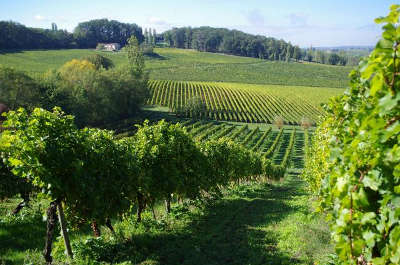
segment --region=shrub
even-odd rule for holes
[[[85,60],[93,64],[97,70],[103,68],[107,70],[114,67],[114,64],[111,59],[108,58],[100,55],[98,54],[92,54],[94,55],[90,55],[83,58],[83,60]]]
[[[15,109],[19,107],[23,107],[31,109],[36,106],[41,105],[41,89],[38,83],[24,72],[16,70],[12,68],[0,66],[0,102],[7,105],[11,109]]]
[[[283,118],[279,116],[275,116],[273,123],[280,129],[283,127],[284,123],[284,122]]]

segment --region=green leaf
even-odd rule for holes
[[[363,233],[362,235],[368,247],[372,248],[375,244],[375,233],[371,232],[373,231],[368,230],[364,232]]]
[[[394,44],[394,41],[385,39],[382,39],[377,43],[376,48],[379,49],[389,49],[389,51],[393,48]]]
[[[372,79],[371,82],[371,90],[370,92],[373,97],[376,93],[377,92],[381,90],[384,84],[384,80],[382,74],[380,73],[376,73]]]
[[[364,214],[363,215],[361,220],[361,224],[363,224],[363,225],[370,222],[376,222],[375,220],[376,214],[373,212],[368,212]]]
[[[373,190],[377,191],[381,183],[380,176],[381,175],[379,171],[377,170],[371,170],[363,179],[362,181],[365,186],[370,188]]]
[[[395,98],[389,93],[383,97],[379,100],[379,105],[385,113],[390,111],[397,106],[398,102],[399,99],[397,97]]]

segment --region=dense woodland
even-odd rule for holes
[[[49,49],[82,48],[95,48],[98,43],[118,43],[125,46],[129,37],[133,35],[141,43],[144,39],[141,28],[135,24],[123,23],[114,20],[102,19],[98,19],[85,22],[79,23],[72,34],[67,31],[59,29],[55,23],[52,24],[52,29],[46,29],[30,28],[16,22],[0,21],[0,49]]]
[[[201,27],[197,28],[185,27],[172,29],[161,34],[157,34],[154,29],[147,29],[143,32],[141,27],[135,24],[123,23],[114,20],[102,19],[97,19],[78,24],[73,33],[59,29],[54,22],[51,29],[30,28],[16,22],[0,21],[0,50],[19,49],[48,49],[83,48],[95,48],[98,43],[118,43],[125,46],[129,37],[133,35],[140,43],[145,42],[146,45],[157,45],[157,43],[166,43],[171,47],[190,49],[195,49],[200,51],[215,52],[263,59],[285,61],[304,61],[335,65],[356,65],[361,57],[342,52],[330,52],[313,49],[302,49],[290,43],[270,37],[249,34],[236,30],[230,30],[223,28]]]
[[[193,49],[210,52],[218,52],[228,54],[272,60],[287,61],[293,60],[298,61],[300,60],[325,64],[338,65],[356,64],[360,58],[353,59],[353,57],[342,54],[326,52],[313,49],[303,50],[296,46],[290,43],[270,37],[249,34],[236,30],[230,30],[223,28],[201,27],[197,28],[185,27],[170,30],[163,33],[164,40],[168,43],[170,47]]]

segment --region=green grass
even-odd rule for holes
[[[178,49],[168,48],[158,48],[154,51],[160,56],[152,57],[147,57],[146,62],[147,67],[150,71],[150,78],[158,80],[203,81],[232,82],[259,84],[289,85],[325,87],[338,87],[343,88],[347,86],[350,67],[331,66],[327,65],[298,63],[277,62],[251,58]],[[113,53],[88,50],[71,49],[73,50],[50,50],[30,51],[0,52],[0,64],[35,73],[42,72],[59,67],[66,62],[75,58],[81,58],[90,54],[99,53],[113,60],[116,65],[126,64],[126,55],[122,52]]]
[[[105,264],[128,262],[124,264],[186,264],[190,265],[203,264],[241,264],[255,265],[262,264],[312,264],[318,262],[325,264],[333,250],[329,242],[329,229],[320,216],[314,216],[311,212],[311,196],[307,193],[305,183],[299,179],[296,172],[290,172],[282,182],[266,183],[245,183],[225,191],[222,198],[210,201],[200,208],[175,204],[169,217],[165,216],[160,206],[156,209],[157,221],[152,220],[150,212],[145,213],[144,221],[140,224],[136,223],[133,217],[122,221],[114,221],[118,236],[114,237],[102,226],[103,235],[100,239],[92,240],[89,231],[72,234],[74,250],[77,258],[81,259],[88,249],[90,250],[89,260],[97,259]],[[26,253],[30,254],[27,259],[35,259],[34,264],[39,264],[43,240],[45,223],[39,218],[27,218],[26,222],[14,223],[0,222],[0,260],[8,264],[22,264]],[[56,256],[62,259],[62,238],[56,244]]]
[[[222,63],[218,63],[214,60],[205,63],[198,61],[186,61],[186,57],[181,57],[179,65],[172,64],[166,67],[159,67],[153,62],[148,63],[149,69],[158,70],[151,72],[151,78],[161,80],[210,81],[261,84],[289,85],[345,88],[348,84],[348,74],[351,68],[347,67],[332,66],[315,64],[291,63],[253,59],[255,61],[239,62],[228,60]],[[230,57],[224,55],[214,55],[218,60],[220,56]],[[205,53],[197,52],[198,56],[204,56]],[[165,53],[165,58],[169,58],[169,53]],[[162,50],[159,54],[163,54]]]
[[[34,202],[31,206],[31,208],[26,208],[21,211],[20,214],[15,217],[11,215],[12,211],[22,199],[16,198],[13,199],[7,199],[4,201],[0,202],[0,264],[21,264],[24,260],[26,251],[44,248],[44,241],[46,230],[46,224],[43,220],[42,215],[43,204],[47,201]]]

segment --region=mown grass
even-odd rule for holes
[[[259,59],[187,50],[168,48],[156,48],[157,56],[146,57],[147,68],[150,72],[150,78],[158,80],[201,81],[233,82],[259,84],[291,85],[325,87],[338,87],[343,88],[347,86],[350,67],[332,66],[316,64],[292,63],[268,61]],[[50,50],[28,51],[0,52],[0,64],[35,73],[39,73],[58,68],[66,62],[75,58],[81,58],[90,54],[99,53],[111,59],[117,66],[126,63],[126,55],[122,52],[100,52],[88,49],[73,49],[69,50]]]
[[[175,204],[170,215],[166,216],[161,209],[161,204],[157,209],[157,221],[153,220],[150,213],[145,214],[144,222],[137,224],[133,216],[123,221],[113,220],[118,236],[114,236],[103,227],[103,237],[94,240],[88,231],[72,235],[76,258],[82,261],[87,259],[89,264],[98,264],[95,262],[133,264],[237,264],[257,265],[262,264],[312,264],[316,261],[326,265],[333,250],[329,242],[329,231],[321,216],[311,215],[311,198],[305,188],[305,183],[299,179],[296,172],[290,172],[283,181],[272,183],[244,183],[239,186],[225,191],[222,198],[210,201],[201,207],[188,206]],[[0,225],[0,243],[1,255],[0,260],[6,264],[20,264],[31,259],[36,265],[41,262],[40,251],[43,247],[44,223],[40,218],[26,218],[27,222],[15,224],[2,221]],[[62,239],[58,238],[55,256],[62,259]]]

